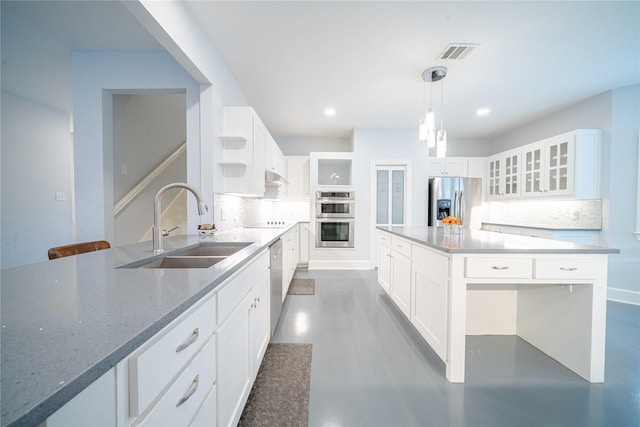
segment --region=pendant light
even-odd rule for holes
[[[441,82],[441,108],[440,115],[441,121],[440,128],[436,133],[435,124],[435,114],[432,106],[431,91],[429,87],[430,100],[429,101],[429,107],[425,109],[425,114],[424,118],[420,120],[420,141],[426,140],[428,149],[436,147],[437,157],[444,157],[446,153],[446,131],[443,127],[443,97],[444,91],[443,86],[443,82]],[[447,73],[447,68],[442,66],[436,66],[427,69],[422,73],[422,77],[424,84],[441,81],[446,77]],[[423,105],[424,103],[424,90],[423,92]]]

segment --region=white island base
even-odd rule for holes
[[[495,255],[474,254],[473,257],[453,254],[451,258],[451,284],[448,303],[449,319],[446,371],[446,377],[451,382],[464,382],[465,374],[466,335],[516,335],[548,355],[590,382],[604,382],[607,255],[572,255],[568,257],[538,254],[534,258],[529,257],[501,255],[498,261]],[[470,277],[466,266],[471,260],[484,262],[491,268],[517,263],[533,263],[534,276],[529,278],[499,277]],[[555,271],[564,273],[566,277],[547,278],[541,271],[549,264],[559,264]],[[591,278],[582,279],[577,272],[584,269],[572,270],[577,265],[583,265],[594,271]],[[490,270],[507,277],[512,268],[505,270]]]
[[[608,255],[618,250],[543,239],[467,230],[461,236],[446,236],[439,230],[428,227],[378,227],[378,280],[387,293],[445,364],[447,381],[458,383],[465,382],[466,335],[516,335],[590,382],[604,382],[606,319],[606,287]]]

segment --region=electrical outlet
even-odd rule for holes
[[[579,215],[577,209],[571,209],[570,214],[572,219],[577,220]]]
[[[64,201],[66,200],[66,196],[64,192],[55,192],[55,200],[58,201]]]
[[[552,212],[552,213],[551,217],[555,219],[558,218],[559,214],[557,209],[554,209]]]
[[[127,169],[127,165],[125,164],[121,164],[121,175],[127,175],[128,171]]]

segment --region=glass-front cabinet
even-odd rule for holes
[[[512,150],[514,151],[505,152],[489,158],[487,162],[488,168],[488,188],[487,194],[490,199],[496,199],[516,197],[520,194],[520,171],[521,167],[520,162],[521,154],[521,150]]]
[[[556,195],[572,195],[574,190],[574,158],[575,136],[571,134],[565,134],[557,137],[550,138],[540,143],[527,146],[523,151],[524,163],[524,184],[523,195],[527,196]]]
[[[543,156],[545,151],[543,145],[533,145],[523,150],[524,166],[524,182],[523,195],[540,195],[544,192],[543,177]]]

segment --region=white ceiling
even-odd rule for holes
[[[640,2],[521,2],[434,2],[366,1],[344,2],[314,1],[252,2],[188,1],[188,7],[204,29],[272,134],[279,136],[347,137],[355,127],[416,127],[422,109],[423,95],[422,70],[435,65],[445,65],[450,70],[444,82],[444,120],[450,138],[489,137],[604,91],[640,82]],[[474,43],[480,45],[461,62],[439,61],[438,56],[449,43]],[[491,108],[491,114],[481,118],[474,114],[479,107]],[[323,112],[330,105],[338,111],[334,117],[324,117]]]
[[[422,70],[437,64],[450,68],[445,83],[445,125],[451,138],[486,138],[613,88],[640,83],[640,1],[497,2],[303,1],[194,1],[186,3],[274,136],[316,136],[330,138],[347,138],[355,127],[417,127],[423,101]],[[119,1],[26,1],[10,2],[2,0],[3,37],[13,26],[12,34],[26,39],[38,29],[40,39],[30,41],[31,45],[52,43],[64,50],[162,50],[161,46],[140,26]],[[30,60],[11,50],[13,42],[2,37],[2,80],[20,82]],[[480,45],[460,62],[436,60],[448,43],[474,43]],[[491,114],[481,119],[474,114],[479,107],[491,108]],[[330,105],[338,111],[334,117],[324,117],[323,110]]]

